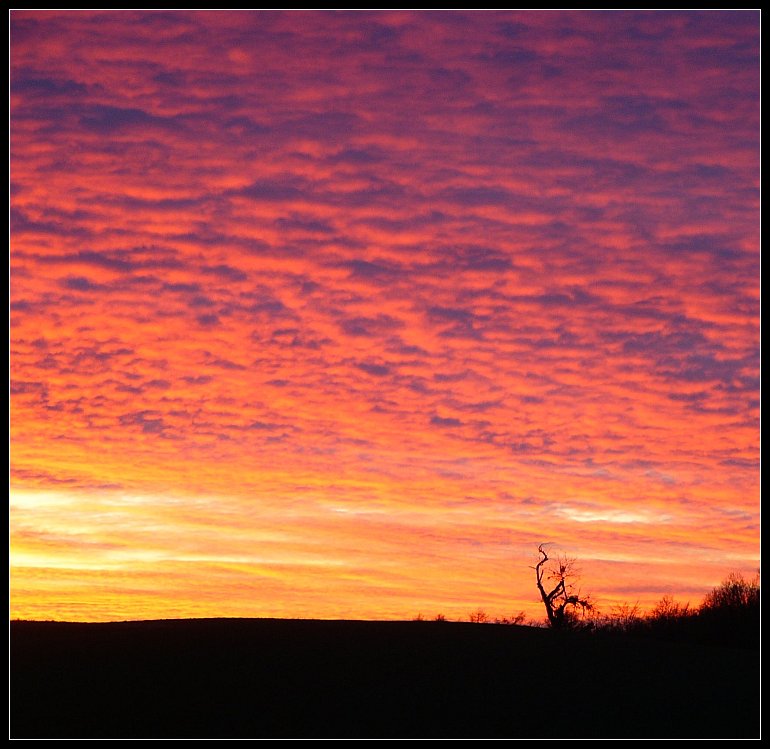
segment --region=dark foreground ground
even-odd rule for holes
[[[242,619],[209,619],[87,624],[13,621],[10,626],[10,738],[549,738],[759,738],[759,651],[709,647],[619,636],[571,635],[530,627],[440,622],[379,622]]]

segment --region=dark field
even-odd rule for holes
[[[437,622],[377,622],[246,619],[208,619],[93,624],[12,622],[10,626],[10,738],[703,738],[759,738],[759,651],[682,644],[620,635],[585,635],[518,626]]]

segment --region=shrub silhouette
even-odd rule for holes
[[[472,612],[469,616],[469,621],[473,623],[485,623],[489,622],[489,617],[486,612],[481,609],[476,610],[478,611]]]
[[[495,618],[494,622],[497,624],[515,625],[519,625],[523,624],[526,619],[526,614],[523,610],[517,614],[510,617],[504,617]]]
[[[651,611],[648,618],[654,621],[666,622],[680,620],[697,613],[690,608],[689,602],[685,604],[679,604],[669,595],[664,595],[661,599]]]
[[[760,631],[760,587],[758,574],[751,580],[746,579],[739,573],[731,573],[723,582],[706,595],[698,611],[698,619],[702,633],[710,639],[721,644],[742,647],[758,647]]]
[[[607,620],[608,626],[622,630],[626,630],[637,624],[641,617],[640,610],[638,604],[629,605],[631,604],[623,603],[625,604],[616,605]]]
[[[707,594],[700,608],[700,612],[754,612],[758,613],[760,602],[760,588],[758,575],[752,580],[746,580],[741,573],[731,573],[720,585]]]
[[[597,619],[596,631],[626,633],[670,640],[698,642],[704,644],[746,648],[755,648],[759,646],[760,624],[760,595],[759,576],[749,581],[737,573],[732,573],[718,586],[708,593],[698,607],[678,603],[669,595],[665,595],[646,616],[639,616],[636,607],[621,606],[616,614]]]

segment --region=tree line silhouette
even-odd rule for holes
[[[610,612],[600,612],[594,602],[576,586],[577,576],[576,561],[564,555],[550,556],[545,543],[538,546],[539,560],[531,569],[535,571],[535,583],[545,610],[545,622],[551,629],[562,631],[649,636],[661,639],[688,641],[731,647],[758,648],[760,639],[760,587],[759,572],[750,580],[736,572],[729,575],[706,595],[699,606],[678,603],[669,595],[664,595],[648,613],[642,613],[638,605],[623,604],[615,605]],[[468,614],[471,623],[524,624],[539,626],[541,622],[528,622],[524,611],[511,617],[493,618],[480,608]],[[440,613],[433,621],[446,621],[446,617]],[[425,621],[421,614],[415,620]]]
[[[689,603],[681,604],[668,595],[664,595],[654,608],[646,614],[640,613],[638,606],[625,604],[616,607],[609,613],[600,613],[589,597],[584,595],[575,586],[575,560],[562,556],[550,558],[544,544],[538,547],[540,558],[535,568],[536,584],[545,608],[548,621],[553,629],[624,633],[739,647],[758,647],[760,634],[760,589],[759,572],[753,579],[747,579],[740,573],[732,573],[706,595],[699,606],[691,607]]]

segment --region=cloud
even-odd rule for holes
[[[383,377],[391,373],[391,367],[388,365],[369,362],[360,362],[356,364],[359,369],[370,375],[377,377]]]
[[[220,264],[215,266],[203,266],[200,271],[206,275],[213,276],[222,280],[235,282],[247,280],[248,275],[240,269],[224,264]]]
[[[303,195],[302,188],[296,184],[296,180],[289,178],[284,179],[260,180],[254,182],[246,187],[238,189],[235,193],[239,196],[245,197],[254,201],[277,202],[288,202],[301,199]]]
[[[458,205],[466,207],[471,207],[505,205],[511,202],[512,196],[506,189],[494,186],[470,186],[468,187],[452,188],[444,191],[440,197],[449,202]]]
[[[110,134],[123,129],[159,125],[166,127],[171,126],[171,121],[166,118],[158,117],[138,108],[91,104],[80,113],[80,124],[88,130],[92,130],[102,134]]]
[[[61,280],[61,285],[68,290],[87,292],[101,290],[102,286],[85,277],[79,276],[72,276]]]
[[[14,83],[14,91],[19,92],[27,96],[39,97],[49,101],[52,97],[65,97],[70,99],[87,93],[87,86],[76,81],[52,77],[30,77],[15,78]]]
[[[452,417],[441,417],[437,415],[433,415],[430,420],[430,423],[435,426],[452,428],[453,427],[460,427],[464,424],[462,421],[456,418]]]
[[[320,234],[324,235],[333,233],[334,229],[328,222],[310,217],[308,218],[296,217],[290,218],[280,218],[276,220],[276,225],[282,230],[290,232],[297,232],[313,234]]]
[[[189,282],[176,282],[174,283],[164,283],[162,287],[164,291],[167,291],[184,294],[197,294],[201,292],[202,288],[201,284],[197,282],[187,283]]]
[[[131,412],[121,415],[119,421],[122,426],[138,426],[144,434],[157,434],[162,433],[165,428],[164,420],[159,414],[149,411],[140,411],[136,412]]]
[[[345,268],[350,271],[351,277],[378,283],[387,283],[393,279],[397,271],[395,269],[381,263],[358,259],[354,259],[340,263],[341,267]]]
[[[330,160],[335,163],[344,163],[356,165],[369,165],[381,162],[386,157],[376,148],[346,148],[333,155]]]

